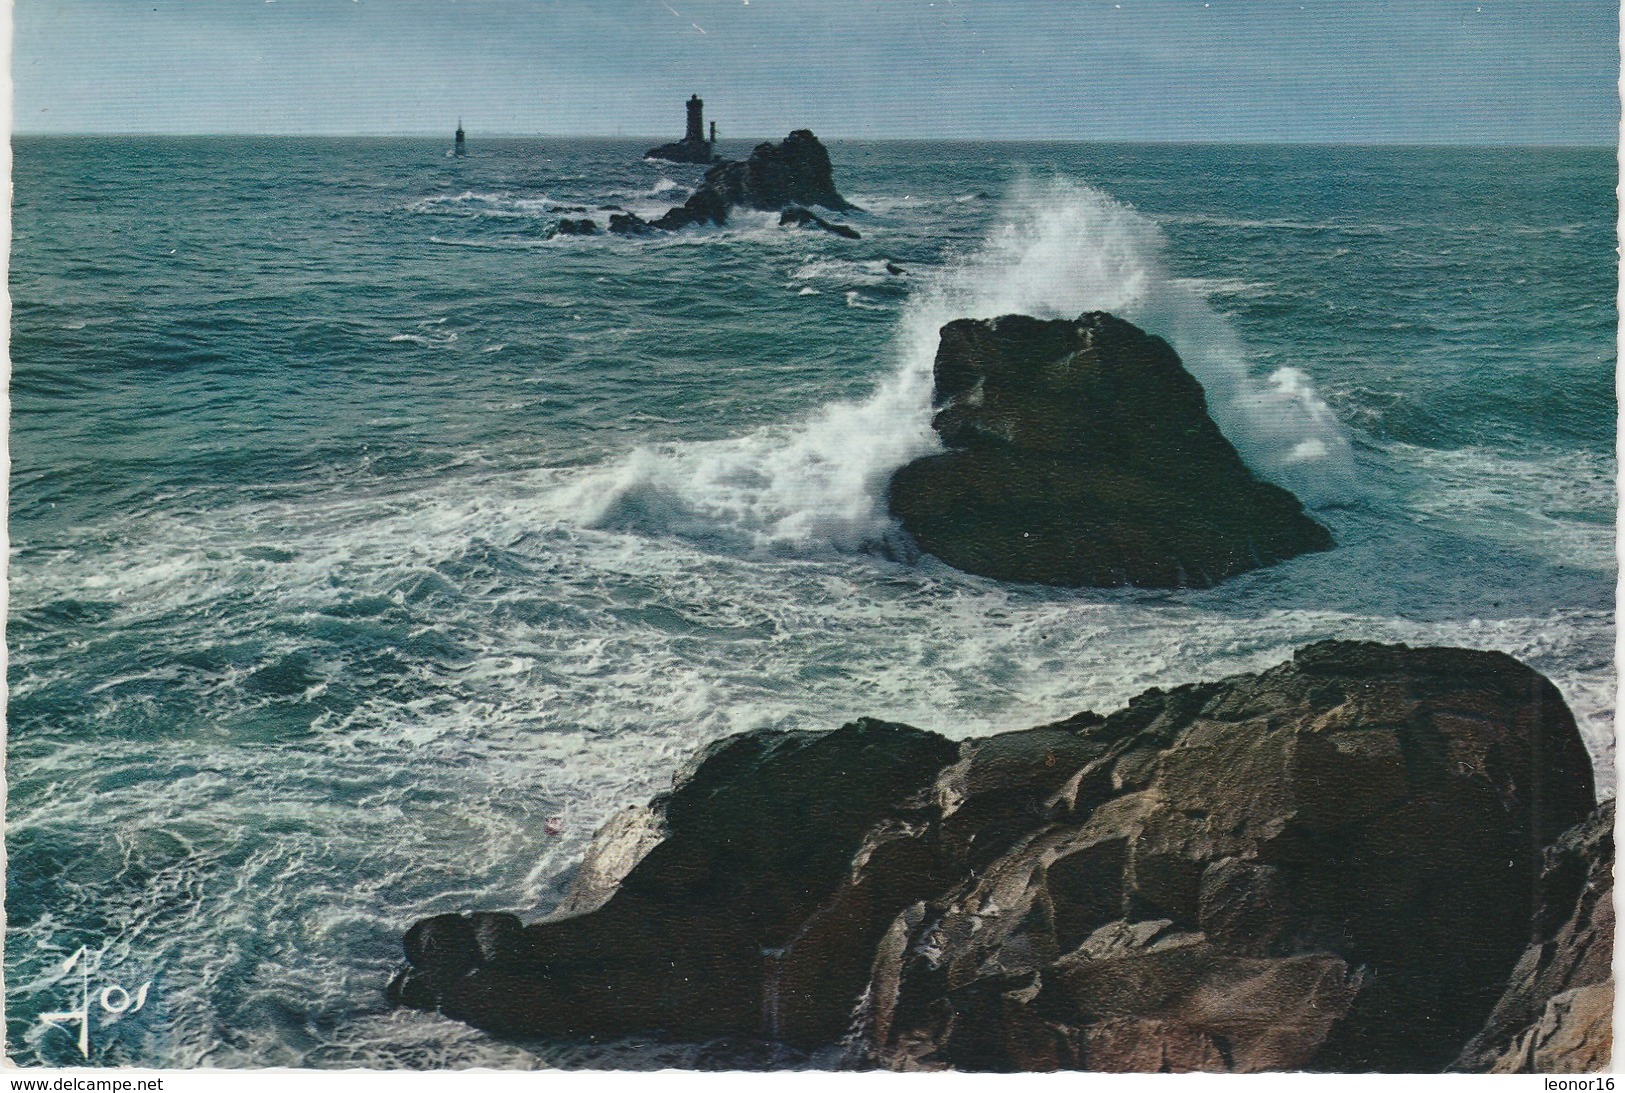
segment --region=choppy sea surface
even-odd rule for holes
[[[606,204],[654,215],[689,194],[702,168],[641,161],[645,141],[478,140],[462,160],[433,140],[22,138],[15,142],[6,980],[9,1054],[24,1065],[84,1063],[72,1011],[88,991],[88,1062],[108,1066],[531,1067],[604,1060],[589,1051],[500,1042],[430,1014],[388,1011],[382,990],[417,917],[478,907],[536,917],[557,903],[593,830],[614,811],[664,789],[681,761],[709,739],[754,727],[827,728],[866,714],[967,737],[1116,707],[1141,690],[1269,667],[1306,641],[1342,637],[1502,649],[1552,677],[1581,722],[1605,793],[1613,793],[1615,168],[1612,150],[832,142],[830,150],[860,241],[777,227],[774,214],[739,213],[728,227],[655,238],[546,238],[559,216],[607,219]],[[1215,417],[1256,471],[1300,493],[1341,546],[1201,591],[1065,590],[998,584],[914,556],[884,513],[892,469],[929,449],[930,368],[937,326],[960,315],[1072,316],[1101,307],[1167,337],[1206,386]]]

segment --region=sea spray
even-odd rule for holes
[[[1253,375],[1236,333],[1193,287],[1170,276],[1164,266],[1165,237],[1154,222],[1101,191],[1064,178],[1017,181],[1002,210],[999,223],[979,251],[942,271],[926,292],[911,302],[906,343],[918,354],[934,354],[936,331],[952,318],[986,318],[1018,313],[1046,319],[1074,318],[1086,311],[1108,311],[1166,339],[1205,388],[1211,415],[1254,473],[1284,486],[1311,504],[1345,500],[1354,492],[1351,448],[1336,418],[1301,370],[1284,367],[1263,378]]]
[[[678,536],[728,549],[782,553],[873,550],[894,554],[907,549],[885,507],[886,486],[896,468],[938,446],[930,427],[933,366],[940,328],[952,319],[1022,313],[1044,318],[1069,318],[1094,309],[1113,312],[1169,340],[1206,389],[1211,413],[1255,473],[1290,488],[1312,504],[1348,498],[1353,480],[1350,449],[1337,420],[1301,371],[1285,367],[1262,379],[1252,374],[1230,325],[1192,288],[1167,276],[1161,261],[1166,242],[1154,222],[1098,190],[1064,179],[1018,182],[988,238],[977,251],[936,271],[923,271],[922,285],[904,307],[892,345],[897,365],[866,400],[831,404],[800,426],[762,428],[738,439],[641,450],[572,488],[569,502],[587,526]]]

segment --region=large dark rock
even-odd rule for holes
[[[826,149],[809,129],[792,131],[785,140],[776,145],[768,142],[759,143],[745,161],[723,161],[706,172],[703,186],[717,191],[730,205],[763,210],[778,210],[790,205],[816,205],[837,211],[855,208],[835,190],[830,158]]]
[[[1206,586],[1240,572],[1334,545],[1330,536],[1288,491],[1254,477],[1208,415],[1203,390],[1166,342],[1104,312],[1090,312],[1071,322],[1012,315],[990,320],[959,319],[943,327],[935,363],[934,426],[948,451],[914,461],[897,471],[890,485],[889,508],[924,550],[965,571],[1000,579],[1068,586]]]
[[[1507,989],[1483,1029],[1462,1052],[1453,1069],[1475,1072],[1518,1073],[1585,1073],[1607,1069],[1611,1058],[1613,1001],[1612,965],[1615,915],[1613,888],[1615,806],[1613,800],[1605,801],[1585,823],[1563,835],[1545,854],[1531,941],[1514,970]]]
[[[615,234],[630,235],[637,235],[648,234],[655,230],[649,223],[635,213],[630,212],[612,213],[609,219],[608,231]]]
[[[674,207],[651,223],[653,227],[663,230],[675,230],[692,225],[708,223],[720,226],[726,222],[729,206],[725,199],[715,190],[702,185],[682,206]]]
[[[1541,847],[1591,808],[1590,766],[1571,717],[1550,682],[1501,654],[1325,642],[1260,675],[1142,695],[1121,712],[1077,730],[1081,748],[1099,750],[1029,817],[1025,832],[955,888],[915,904],[896,921],[877,955],[865,1027],[874,1062],[896,1069],[1046,1070],[1050,1069],[1251,1071],[1281,1069],[1437,1071],[1450,1062],[1495,1005],[1528,935],[1533,872]],[[946,842],[954,812],[947,810],[918,837]]]
[[[1597,1009],[1585,986],[1606,961],[1597,923],[1604,900],[1595,862],[1599,835],[1568,835],[1536,887],[1541,851],[1593,809],[1590,765],[1571,716],[1551,683],[1503,654],[1326,641],[1267,672],[1140,695],[1122,710],[957,744],[906,726],[862,720],[830,734],[763,732],[728,739],[707,750],[670,796],[616,818],[600,833],[563,910],[578,913],[522,927],[512,915],[440,915],[407,933],[409,968],[390,985],[391,999],[507,1034],[608,1037],[658,1032],[693,1041],[733,1037],[813,1049],[850,1040],[850,1063],[900,1069],[1035,1070],[1442,1070],[1472,1037],[1492,1057],[1534,1020],[1554,1026],[1529,1057],[1539,1066],[1571,1039],[1561,1022]],[[1548,906],[1532,928],[1542,953],[1523,958],[1536,987],[1496,1006],[1527,942],[1537,894]]]
[[[809,1041],[781,1019],[779,965],[796,954],[809,923],[846,875],[866,833],[907,813],[909,802],[959,750],[936,733],[865,719],[831,733],[761,732],[726,739],[710,749],[651,816],[624,818],[611,825],[568,903],[595,911],[520,928],[510,916],[439,916],[413,926],[406,945],[411,966],[389,988],[396,1003],[425,1008],[504,1034],[607,1037],[659,1030],[686,1039],[760,1035],[790,1043]],[[843,922],[844,969],[827,969],[817,986],[796,996],[797,1017],[825,1028],[843,1025],[865,982],[874,942],[904,903],[871,906],[865,922],[849,915]],[[499,924],[506,942],[494,948],[477,943],[480,932],[495,936]],[[617,886],[613,862],[631,865]]]

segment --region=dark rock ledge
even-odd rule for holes
[[[1207,412],[1204,391],[1167,342],[1105,312],[1090,312],[1074,320],[1042,320],[1015,314],[989,320],[960,319],[943,326],[934,366],[935,429],[947,449],[899,468],[890,483],[889,508],[922,548],[958,569],[998,579],[1066,586],[1206,586],[1245,571],[1334,546],[1331,536],[1289,491],[1254,477]]]
[[[1325,641],[1264,672],[1142,694],[1121,710],[960,743],[909,726],[865,719],[828,733],[767,731],[728,738],[705,749],[668,794],[605,825],[559,914],[528,926],[510,914],[439,915],[406,933],[407,968],[389,985],[390,998],[507,1036],[602,1040],[637,1035],[835,1051],[845,1066],[899,1069],[1189,1071],[1596,1068],[1608,1059],[1611,805],[1594,817],[1590,766],[1570,713],[1549,681],[1500,653]]]

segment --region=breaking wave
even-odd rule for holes
[[[1063,179],[1018,184],[981,247],[936,272],[924,271],[923,286],[904,306],[893,341],[894,369],[866,400],[833,403],[799,426],[764,428],[734,440],[645,448],[574,486],[570,499],[578,518],[590,526],[679,536],[734,549],[787,553],[889,549],[898,541],[884,501],[892,471],[938,446],[930,427],[933,362],[940,328],[954,318],[1023,313],[1043,318],[1070,318],[1091,310],[1111,311],[1170,341],[1207,391],[1211,414],[1255,473],[1287,487],[1313,505],[1352,496],[1352,456],[1340,425],[1302,372],[1291,367],[1255,376],[1235,332],[1190,283],[1170,277],[1163,265],[1164,238],[1152,221],[1096,189]]]

